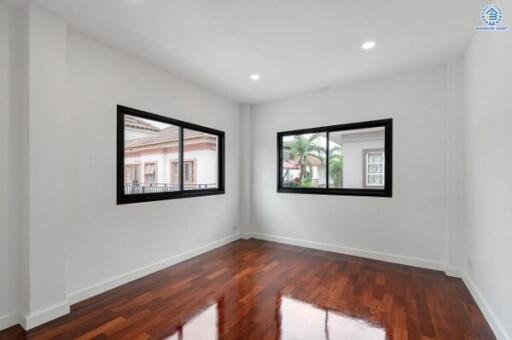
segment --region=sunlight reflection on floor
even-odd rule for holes
[[[323,309],[301,301],[288,297],[282,297],[280,309],[281,325],[281,340],[292,340],[302,339],[315,340],[319,339],[326,340],[343,339],[366,340],[381,340],[386,339],[386,334],[385,330],[364,320],[357,319],[342,315],[336,312]]]

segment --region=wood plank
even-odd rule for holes
[[[319,327],[320,338],[326,337],[325,327],[333,332],[330,339],[334,340],[336,330],[347,330],[355,321],[360,332],[350,336],[363,340],[365,334],[382,334],[387,339],[496,339],[489,326],[466,288],[460,279],[448,278],[444,273],[350,256],[251,239],[236,241],[199,256],[73,305],[70,314],[26,332],[18,326],[0,332],[0,339],[159,339],[167,337],[174,339],[268,339],[285,338],[287,329],[291,327],[306,339]],[[319,325],[303,322],[308,315],[326,315]],[[283,301],[294,301],[300,309],[291,313],[283,308]]]

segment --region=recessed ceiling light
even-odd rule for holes
[[[368,41],[364,43],[363,43],[361,47],[365,50],[369,50],[374,48],[376,44],[374,41]]]
[[[250,77],[251,80],[255,81],[259,81],[261,78],[262,77],[258,74],[252,74]]]

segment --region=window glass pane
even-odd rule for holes
[[[373,173],[382,173],[383,171],[383,169],[382,164],[369,164],[368,167],[368,173],[372,174]]]
[[[381,152],[368,152],[368,162],[371,163],[381,163],[383,160],[383,153]]]
[[[218,188],[218,136],[194,130],[184,129],[184,166],[183,170],[184,174],[184,190],[194,190]]]
[[[155,184],[157,180],[156,164],[158,164],[155,162],[151,162],[149,163],[145,163],[144,168],[144,183],[147,184]]]
[[[384,183],[384,143],[385,127],[378,127],[376,128],[370,128],[329,132],[329,188],[336,188],[365,189],[369,188],[378,189],[383,189]]]
[[[326,133],[315,133],[313,134],[304,134],[300,135],[284,136],[282,142],[283,149],[282,151],[283,157],[282,162],[282,179],[283,187],[318,188],[326,188],[326,167],[325,163],[327,146]]]
[[[124,184],[124,190],[127,195],[147,193],[170,192],[179,190],[179,172],[174,168],[179,167],[179,127],[161,122],[128,115],[124,115],[124,133],[125,137],[124,162],[125,169]]]
[[[368,184],[371,185],[383,185],[383,176],[381,175],[368,175]]]

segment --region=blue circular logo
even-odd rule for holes
[[[481,15],[482,22],[489,26],[494,26],[501,22],[503,16],[503,12],[500,7],[490,4],[485,6],[482,10]]]

